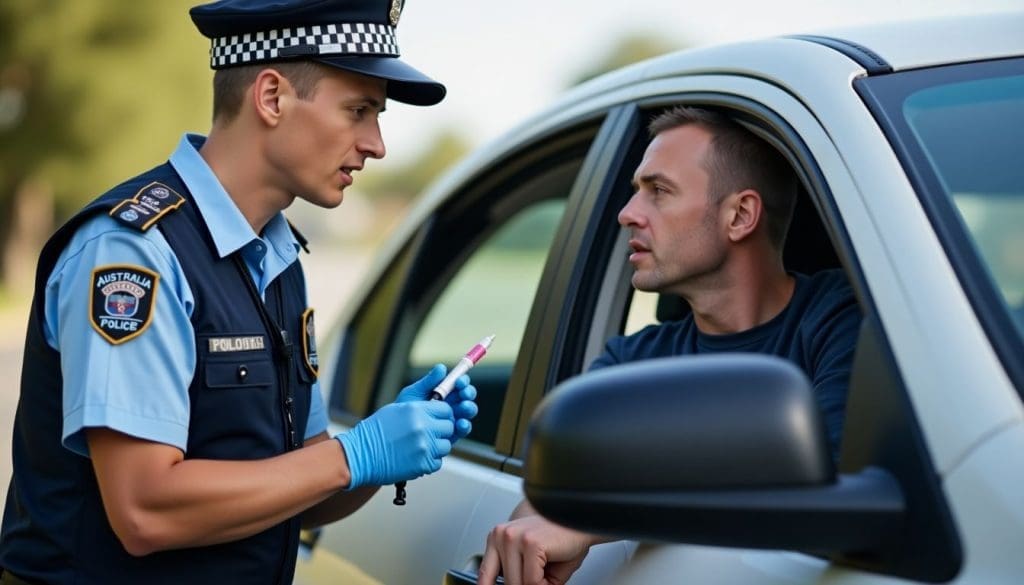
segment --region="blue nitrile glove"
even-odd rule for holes
[[[351,430],[335,437],[343,447],[347,458],[351,479],[348,490],[367,485],[383,485],[416,478],[440,470],[443,456],[450,453],[454,429],[452,408],[444,401],[416,401],[389,404],[355,425]]]
[[[478,407],[475,401],[477,390],[472,386],[469,375],[463,375],[458,378],[452,392],[444,399],[453,409],[455,425],[455,431],[453,443],[468,435],[472,429],[471,419],[477,415]],[[446,366],[442,364],[437,364],[423,377],[403,389],[396,398],[395,403],[427,400],[433,390],[444,378],[447,372]]]

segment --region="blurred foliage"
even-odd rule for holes
[[[368,170],[364,176],[360,188],[373,194],[374,198],[391,198],[407,201],[419,195],[435,178],[468,153],[472,146],[468,140],[454,129],[446,129],[427,141],[423,150],[408,162],[380,172]]]
[[[474,145],[453,130],[447,130],[432,140],[428,146],[417,157],[402,166],[382,172],[367,171],[361,186],[376,197],[407,201],[418,195],[431,181],[464,156]],[[605,73],[648,58],[684,48],[689,43],[674,43],[654,35],[638,32],[624,36],[603,55],[599,56],[593,64],[571,78],[570,87]]]
[[[187,14],[192,0],[161,0],[157,2],[137,2],[133,0],[1,0],[0,11],[0,252],[8,247],[18,197],[52,196],[55,220],[66,218],[84,203],[120,181],[164,161],[183,131],[204,131],[208,126],[212,76],[207,66],[209,43],[195,30]]]
[[[651,57],[686,48],[690,43],[671,42],[661,37],[645,33],[631,33],[617,41],[604,55],[597,58],[593,64],[572,78],[568,86],[574,86],[613,70],[638,62]]]
[[[58,214],[64,216],[115,183],[164,160],[183,130],[205,130],[208,125],[211,75],[207,65],[208,43],[194,28],[186,12],[192,0],[162,0],[158,2],[137,2],[133,0],[4,0],[0,7],[0,92],[19,94],[20,111],[0,121],[0,176],[6,186],[0,198],[11,197],[10,183],[32,178],[47,180],[57,199]]]
[[[208,67],[209,42],[196,31],[186,12],[197,0],[163,0],[148,2],[129,0],[0,0],[0,283],[10,276],[4,261],[41,245],[53,223],[66,219],[83,204],[114,185],[165,160],[184,131],[205,132],[209,127],[212,73]],[[426,140],[427,146],[412,160],[376,173],[368,169],[359,187],[372,195],[376,205],[392,216],[474,145],[454,128]],[[576,83],[622,65],[677,48],[648,34],[625,37],[575,79]],[[47,217],[30,233],[13,229],[25,216],[26,203],[46,200],[30,212]],[[375,224],[364,214],[352,220]]]

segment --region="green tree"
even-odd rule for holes
[[[441,131],[427,143],[423,151],[412,160],[397,167],[379,171],[367,171],[364,184],[359,187],[369,193],[373,193],[375,198],[392,198],[407,201],[420,194],[432,181],[453,164],[462,158],[471,148],[469,141],[454,129],[450,128]]]
[[[118,182],[163,161],[183,129],[205,130],[209,119],[210,73],[207,64],[209,44],[193,27],[186,12],[192,0],[163,0],[159,2],[55,0],[4,0],[0,5],[0,281],[10,282],[13,264],[22,254],[11,254],[11,246],[25,254],[25,238],[34,239],[30,265],[34,263],[34,252],[56,219],[65,218],[82,204]],[[41,211],[47,215],[39,233],[25,233],[18,221],[35,215],[38,224]]]
[[[596,60],[593,65],[587,67],[577,75],[571,78],[569,86],[574,86],[603,74],[648,58],[684,48],[689,44],[672,42],[652,34],[637,32],[626,35],[621,38],[603,55]]]
[[[468,153],[473,145],[453,127],[439,132],[435,137],[427,142],[427,147],[414,159],[396,168],[381,169],[381,164],[373,167],[380,170],[368,170],[359,184],[360,189],[372,194],[380,206],[401,208],[410,200],[420,194],[425,187],[443,172]],[[570,86],[575,85],[604,73],[641,60],[682,48],[685,45],[675,44],[653,35],[641,33],[634,33],[623,37],[605,54],[600,56],[595,63],[571,78]]]

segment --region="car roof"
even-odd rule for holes
[[[867,48],[882,58],[896,71],[952,63],[982,60],[1019,55],[1024,45],[1024,11],[950,17],[912,21],[895,21],[866,26],[828,29],[820,32],[822,36],[837,38]]]
[[[392,257],[432,211],[453,195],[458,186],[532,137],[549,133],[601,102],[610,103],[632,99],[631,89],[640,84],[678,76],[728,74],[755,77],[794,90],[793,84],[812,83],[827,72],[831,78],[853,79],[868,74],[871,59],[880,60],[888,69],[895,71],[1013,56],[1024,55],[1024,11],[885,23],[814,31],[807,34],[776,37],[683,50],[646,60],[603,75],[569,90],[550,105],[484,146],[478,148],[435,183],[418,200],[382,250],[365,286],[370,286]],[[858,62],[857,51],[863,53]]]

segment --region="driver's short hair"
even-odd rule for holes
[[[697,125],[712,134],[711,148],[703,164],[709,178],[709,199],[718,204],[728,195],[750,188],[760,193],[766,215],[769,239],[778,251],[782,250],[795,207],[797,194],[797,182],[791,166],[776,149],[721,112],[691,106],[676,106],[659,113],[650,123],[648,129],[652,138],[667,130],[688,125]]]

